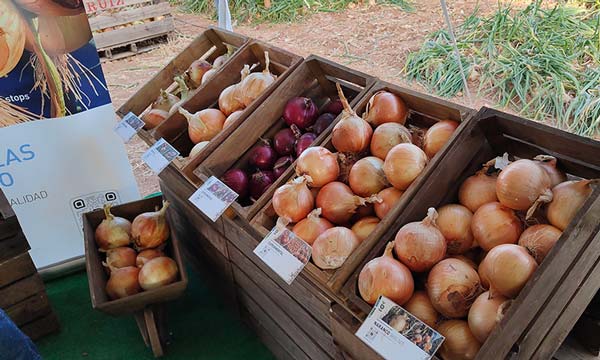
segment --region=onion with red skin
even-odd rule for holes
[[[549,222],[559,230],[564,231],[582,206],[593,191],[592,186],[593,183],[598,183],[598,179],[593,180],[588,180],[570,181],[564,182],[556,186],[552,189],[553,199],[547,208],[547,217]]]
[[[366,121],[376,127],[382,124],[392,122],[404,125],[408,116],[408,108],[402,99],[398,96],[392,93],[385,91],[379,91],[372,96],[367,105],[364,117]]]
[[[131,242],[131,229],[132,225],[130,221],[124,218],[114,216],[111,212],[111,204],[107,203],[104,207],[105,218],[95,230],[95,240],[100,250],[107,250],[113,248],[121,247],[129,245]]]
[[[403,264],[394,258],[392,254],[392,250],[395,246],[393,241],[387,244],[384,254],[380,257],[370,260],[362,269],[358,278],[358,287],[361,297],[368,303],[372,305],[376,302],[380,295],[385,296],[399,305],[403,305],[412,297],[414,289],[414,281],[410,270]]]
[[[442,148],[448,141],[459,126],[458,122],[450,120],[444,120],[438,122],[429,128],[425,134],[424,139],[423,145],[423,149],[429,158],[433,158],[434,155],[439,152]]]
[[[136,258],[137,254],[133,248],[127,247],[119,247],[107,250],[106,256],[106,260],[104,264],[109,270],[113,271],[114,269],[137,265],[136,264]]]
[[[435,309],[441,314],[448,318],[458,318],[466,316],[470,307],[480,292],[480,278],[477,272],[467,263],[455,258],[447,258],[436,264],[431,270],[428,275],[426,288],[430,299]]]
[[[379,219],[383,219],[387,214],[396,204],[400,199],[404,192],[396,189],[392,187],[390,187],[380,191],[376,196],[382,201],[374,202],[374,209],[375,213]]]
[[[145,290],[150,290],[159,288],[175,282],[177,280],[178,272],[178,267],[175,261],[169,257],[163,256],[165,257],[159,257],[152,259],[142,266],[139,273],[138,278],[141,287]]]
[[[186,73],[187,77],[188,77],[193,88],[197,88],[201,86],[203,77],[207,71],[212,70],[212,65],[204,59],[197,59],[191,63]]]
[[[557,160],[555,157],[547,155],[539,155],[534,157],[534,161],[541,167],[544,169],[550,178],[551,182],[551,188],[563,182],[567,181],[567,177],[565,173],[558,168],[557,164]]]
[[[106,285],[106,291],[109,298],[113,300],[122,298],[136,294],[142,291],[141,287],[138,280],[140,269],[134,266],[130,266],[112,270]]]
[[[406,190],[412,183],[422,172],[425,168],[428,162],[427,155],[419,148],[413,144],[403,143],[395,146],[390,150],[384,162],[384,172],[387,179],[392,185],[399,190]]]
[[[318,236],[322,234],[325,231],[335,226],[326,219],[320,217],[321,213],[321,209],[317,208],[308,214],[306,218],[300,221],[293,227],[292,231],[303,240],[309,244],[312,245]]]
[[[226,118],[224,114],[217,109],[205,109],[192,114],[182,107],[179,107],[179,111],[188,121],[188,134],[191,141],[195,144],[204,141],[211,141],[216,135],[222,131]]]
[[[368,216],[370,217],[364,217],[359,220],[355,222],[351,229],[356,235],[360,242],[364,241],[372,233],[379,223],[380,219],[376,217]]]
[[[279,156],[292,155],[295,151],[295,145],[298,137],[298,133],[289,128],[284,128],[279,131],[274,135],[273,140],[273,147]]]
[[[487,203],[499,201],[496,194],[496,188],[497,174],[495,173],[489,175],[488,170],[491,164],[486,166],[475,174],[466,179],[460,186],[458,196],[460,204],[465,205],[472,213],[476,212],[479,207]]]
[[[277,159],[277,154],[270,144],[267,140],[261,140],[261,144],[251,149],[249,153],[248,161],[250,165],[262,170],[271,170]]]
[[[283,156],[278,159],[275,163],[273,167],[273,174],[275,177],[275,179],[278,179],[287,169],[289,167],[293,164],[294,160],[295,159],[291,156]]]
[[[295,148],[295,152],[298,157],[314,142],[317,136],[313,133],[305,133],[297,140]]]
[[[473,236],[471,228],[471,223],[473,215],[465,206],[454,204],[448,204],[438,209],[438,215],[437,224],[447,243],[447,254],[454,255],[463,254],[471,248],[473,243]]]
[[[368,149],[370,144],[371,138],[373,131],[370,124],[357,115],[355,111],[350,106],[343,93],[339,84],[336,84],[344,109],[339,120],[333,129],[331,141],[334,147],[340,152],[355,153],[359,153]]]
[[[358,207],[364,205],[368,202],[378,201],[376,197],[366,199],[355,195],[349,187],[345,184],[340,182],[335,181],[329,183],[320,189],[316,199],[316,203],[317,207],[321,208],[323,216],[334,224],[341,225],[347,224],[350,220]]]
[[[334,98],[329,102],[322,108],[320,112],[321,114],[328,113],[332,114],[336,116],[340,114],[343,110],[344,109],[342,101],[338,98]]]
[[[311,131],[318,135],[322,133],[332,124],[336,117],[337,116],[331,113],[322,113],[316,120],[314,124],[311,128]]]
[[[231,169],[224,173],[221,179],[225,185],[226,185],[239,195],[242,199],[249,195],[249,178],[246,172],[241,169]]]
[[[513,210],[497,202],[491,202],[480,207],[474,214],[471,221],[471,229],[474,239],[481,248],[487,251],[501,244],[516,244],[522,232],[522,225],[520,220]]]
[[[518,241],[518,245],[526,248],[539,265],[543,260],[558,240],[562,234],[562,232],[554,226],[545,224],[538,224],[527,228],[521,235]]]
[[[445,339],[440,348],[439,353],[444,360],[474,360],[481,346],[470,329],[466,321],[462,320],[445,320],[437,326],[437,331],[446,338]]]
[[[484,343],[495,327],[500,322],[512,301],[498,294],[495,298],[490,298],[488,290],[480,295],[478,297],[474,302],[471,307],[468,314],[468,324],[472,333],[480,343]]]
[[[249,192],[252,199],[258,200],[275,181],[276,180],[275,176],[272,171],[264,170],[258,170],[257,172],[251,175],[249,182]]]
[[[332,153],[326,148],[319,146],[307,148],[299,157],[296,162],[296,174],[301,175],[306,175],[310,176],[311,180],[309,184],[313,187],[321,187],[337,179],[340,171],[336,155]]]
[[[283,113],[283,118],[288,126],[296,125],[300,130],[304,130],[313,125],[318,117],[318,110],[314,102],[310,98],[302,97],[294,97],[286,103]]]
[[[156,249],[147,249],[142,251],[137,255],[136,259],[135,264],[138,268],[142,268],[147,262],[155,258],[165,256],[164,252],[160,250]]]
[[[278,188],[273,195],[272,202],[274,210],[278,216],[290,222],[295,223],[305,218],[313,210],[315,201],[312,193],[308,188],[307,183],[311,181],[309,176],[301,176],[290,181],[286,184]]]
[[[415,291],[409,301],[402,305],[404,309],[432,328],[436,329],[435,328],[439,318],[439,313],[435,309],[432,304],[430,299],[426,292],[421,290],[419,291]]]
[[[155,248],[166,242],[170,235],[170,230],[169,225],[166,219],[166,212],[170,204],[168,201],[163,201],[163,205],[161,209],[157,211],[143,213],[137,216],[132,223],[131,232],[132,238],[137,249],[141,250],[149,248]]]
[[[428,270],[444,258],[446,253],[446,242],[442,234],[436,225],[437,213],[434,208],[429,208],[427,216],[425,219],[419,222],[413,222],[406,224],[399,229],[395,237],[395,253],[401,262],[415,272],[423,272]]]
[[[402,143],[412,143],[412,136],[408,129],[406,129],[403,125],[396,123],[384,123],[376,128],[373,133],[370,146],[370,150],[372,155],[384,160],[391,149],[395,146]]]
[[[330,269],[336,269],[341,267],[351,253],[357,248],[360,243],[357,237],[350,229],[343,227],[333,227],[320,234],[312,245],[312,259],[316,266],[323,270]]]
[[[355,194],[364,197],[372,195],[379,192],[390,185],[385,176],[383,169],[384,161],[374,156],[368,156],[357,161],[351,168],[349,176],[349,183],[350,187]]]
[[[536,270],[538,265],[535,260],[524,247],[513,244],[503,244],[497,246],[490,250],[479,266],[479,272],[481,276],[486,278],[486,282],[489,286],[490,297],[492,298],[498,295],[502,295],[508,298],[515,298]]]

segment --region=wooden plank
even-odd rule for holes
[[[0,262],[2,262],[27,252],[30,248],[30,247],[24,234],[22,232],[14,236],[7,239],[3,239],[0,243]]]
[[[45,336],[60,331],[60,324],[58,318],[54,312],[52,312],[47,315],[41,318],[29,323],[22,326],[21,330],[34,341],[39,339]]]
[[[120,29],[94,34],[94,38],[98,51],[125,45],[130,43],[153,38],[165,34],[172,32],[174,29],[173,17],[168,17],[161,20],[155,21],[148,23],[135,25]]]
[[[139,8],[128,10],[111,13],[104,13],[90,19],[90,26],[93,31],[126,24],[132,23],[136,21],[145,20],[151,18],[170,14],[172,10],[168,1],[154,5],[150,5]]]
[[[21,228],[16,215],[4,220],[0,220],[0,241],[10,238],[15,237],[21,232]]]
[[[573,336],[569,336],[552,358],[552,359],[557,360],[598,360],[598,356],[589,352],[584,349],[582,345],[577,342]]]
[[[9,284],[33,274],[36,273],[36,269],[29,254],[27,252],[13,258],[0,263],[0,288],[9,285]]]
[[[95,13],[100,13],[107,10],[114,10],[119,9],[124,7],[128,7],[141,4],[154,2],[151,0],[89,0],[85,2],[85,6],[87,14],[92,18],[96,17]]]
[[[27,298],[20,302],[5,309],[6,313],[17,326],[20,326],[35,320],[44,316],[52,311],[51,305],[44,290],[32,296]]]
[[[45,288],[40,276],[37,273],[33,275],[14,283],[7,287],[0,289],[0,308],[4,309],[17,303],[44,290]]]
[[[348,353],[351,358],[365,360],[378,360],[382,359],[378,354],[358,338],[354,335],[360,326],[360,323],[344,310],[340,305],[337,304],[332,306],[332,329],[335,342],[344,352]]]
[[[286,350],[285,346],[280,344],[267,329],[251,314],[246,309],[242,309],[243,317],[242,319],[247,326],[254,332],[263,343],[272,353],[276,359],[281,360],[287,360],[293,358],[291,354]]]
[[[2,220],[5,220],[16,216],[11,206],[9,201],[4,194],[0,188],[0,216]]]

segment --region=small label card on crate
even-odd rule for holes
[[[212,175],[188,200],[192,203],[201,211],[214,222],[218,219],[233,202],[237,199],[239,195],[218,179]]]
[[[142,155],[142,159],[156,174],[160,174],[176,157],[180,155],[178,151],[172,146],[162,138],[161,138],[147,151]]]
[[[380,296],[367,318],[356,333],[360,339],[384,358],[388,360],[397,359],[419,359],[426,360],[431,358],[440,347],[445,338],[426,324],[386,297]]]
[[[122,138],[124,142],[129,142],[135,135],[140,130],[144,127],[145,123],[141,119],[131,112],[124,116],[122,120],[115,126],[114,131]]]
[[[254,253],[287,283],[291,285],[294,280],[306,265],[311,257],[312,249],[310,245],[301,239],[292,232],[284,227],[282,228],[276,226],[263,240],[255,249]]]

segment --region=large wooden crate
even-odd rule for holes
[[[505,152],[520,158],[531,158],[540,154],[548,154],[557,158],[562,169],[570,175],[586,178],[598,178],[600,174],[600,143],[564,132],[547,126],[493,110],[484,108],[461,132],[437,164],[437,168],[420,184],[419,190],[402,212],[395,217],[391,226],[385,236],[381,237],[366,258],[357,266],[342,290],[347,305],[361,322],[372,308],[358,295],[357,278],[364,265],[370,260],[381,255],[386,244],[394,238],[398,229],[406,223],[423,220],[429,206],[437,208],[445,204],[456,202],[458,188],[466,178],[473,174],[488,160]],[[598,240],[600,208],[600,189],[596,189],[564,232],[559,240],[516,299],[501,322],[483,345],[477,359],[502,359],[510,355],[525,359],[550,357],[564,339],[598,288],[598,260],[600,253]]]

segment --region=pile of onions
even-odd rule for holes
[[[114,248],[126,246],[131,243],[131,231],[132,225],[130,221],[121,217],[114,216],[111,212],[111,204],[105,204],[104,208],[105,218],[95,230],[95,240],[100,250],[106,250]]]
[[[134,266],[129,266],[112,270],[110,277],[106,285],[106,291],[110,299],[118,299],[139,293],[142,289],[138,280],[138,276],[140,272],[140,269]]]
[[[249,192],[252,199],[257,200],[264,194],[269,187],[273,184],[276,179],[273,171],[265,170],[259,170],[251,175],[249,182]]]
[[[294,160],[295,159],[291,156],[284,156],[277,159],[277,160],[273,166],[273,173],[275,178],[278,179],[287,169],[289,167],[293,164]]]
[[[390,185],[385,176],[383,168],[384,161],[379,158],[372,156],[368,156],[357,161],[351,168],[348,180],[351,189],[356,195],[365,197],[376,194]]]
[[[247,196],[249,191],[249,179],[247,174],[243,170],[239,169],[230,169],[220,178],[224,183],[241,197]]]
[[[350,229],[343,227],[334,227],[327,230],[317,237],[317,238],[312,245],[312,258],[316,266],[322,269],[336,269],[342,266],[348,257],[360,243],[357,237]]]
[[[275,191],[272,201],[273,207],[278,216],[290,222],[295,223],[305,218],[312,210],[314,206],[314,198],[311,191],[307,188],[307,182],[311,180],[309,176],[302,176],[292,180]]]
[[[497,174],[495,173],[488,175],[488,170],[491,164],[486,164],[483,168],[474,175],[466,179],[460,186],[458,196],[460,204],[465,205],[472,213],[476,212],[479,207],[487,203],[499,201],[496,194],[496,188]]]
[[[182,107],[179,107],[179,112],[188,120],[188,134],[191,141],[195,144],[205,141],[211,141],[216,135],[222,131],[226,118],[224,114],[217,109],[205,109],[192,114]]]
[[[265,67],[262,72],[252,73],[245,77],[239,85],[239,89],[237,90],[237,94],[241,100],[242,104],[247,107],[265,91],[269,86],[275,82],[277,77],[271,73],[269,69],[270,65],[270,61],[268,52],[264,51]]]
[[[379,223],[380,219],[376,217],[368,216],[362,218],[356,222],[354,224],[351,229],[356,235],[360,242],[364,241],[372,233]]]
[[[394,187],[400,190],[406,190],[415,179],[421,174],[428,162],[427,155],[418,147],[412,144],[406,143],[395,145],[388,153],[384,163],[384,172],[387,179]]]
[[[438,313],[433,306],[426,292],[424,291],[415,291],[413,295],[408,302],[403,305],[404,309],[425,323],[432,328],[435,328],[439,317]]]
[[[309,213],[306,218],[300,221],[294,226],[292,230],[296,235],[309,244],[313,244],[317,237],[327,230],[333,227],[333,224],[326,219],[320,217],[321,213],[321,209],[317,208]]]
[[[500,295],[491,298],[489,292],[486,291],[480,295],[473,303],[468,314],[468,324],[471,331],[475,337],[480,343],[484,343],[487,338],[495,327],[502,319],[505,313],[511,304],[512,301]]]
[[[318,135],[322,133],[332,124],[336,117],[337,116],[331,113],[322,113],[316,120],[314,124],[311,128],[314,133]]]
[[[444,120],[438,122],[429,128],[425,134],[423,142],[423,149],[426,154],[429,158],[433,158],[434,155],[441,150],[442,147],[446,144],[458,127],[459,123],[455,121],[449,120]]]
[[[372,155],[384,160],[391,149],[395,146],[402,143],[411,143],[412,136],[408,129],[406,129],[403,125],[396,123],[384,123],[376,128],[373,133],[370,146],[370,150]]]
[[[435,209],[429,207],[427,217],[422,221],[409,223],[400,228],[395,237],[395,252],[400,261],[410,268],[412,271],[419,272],[427,271],[445,257],[446,253],[446,242],[443,235],[437,227],[436,222],[438,215]]]
[[[296,164],[296,174],[301,175],[307,175],[311,177],[310,185],[313,187],[322,187],[338,178],[340,170],[336,155],[324,147],[318,146],[307,148],[298,158]]]
[[[472,233],[477,244],[483,249],[488,251],[500,244],[516,244],[521,234],[522,230],[521,222],[513,210],[497,202],[492,202],[484,205],[479,208],[472,217],[471,226]]]
[[[368,199],[356,196],[348,186],[342,182],[334,181],[322,187],[317,196],[316,201],[317,207],[321,208],[323,216],[334,224],[343,225],[348,223],[359,206],[363,206],[368,202],[378,201],[376,197],[370,198]]]
[[[552,189],[552,193],[553,201],[548,205],[547,212],[548,222],[563,232],[576,214],[593,191],[592,184],[599,180],[580,180],[578,181],[569,181],[559,184]]]
[[[379,219],[383,219],[399,200],[404,192],[392,187],[381,190],[377,195],[379,199],[374,205],[374,209],[375,213]]]
[[[261,170],[268,170],[272,169],[277,159],[277,154],[270,144],[268,140],[261,139],[261,144],[253,148],[249,151],[248,160],[249,164]]]
[[[402,99],[398,96],[392,93],[385,91],[379,91],[372,96],[367,104],[364,116],[366,121],[376,127],[385,123],[398,123],[402,125],[405,123],[408,116],[408,108]]]
[[[547,155],[539,155],[534,157],[534,161],[541,167],[544,169],[550,178],[551,182],[551,188],[563,182],[567,181],[567,177],[565,173],[557,168],[557,160],[555,157]]]
[[[471,331],[466,321],[462,320],[447,320],[438,325],[436,330],[445,337],[445,339],[441,346],[439,353],[443,359],[454,360],[470,360],[475,358],[480,349],[481,345]]]
[[[169,226],[166,219],[166,213],[167,209],[170,205],[168,201],[164,201],[162,208],[158,211],[142,213],[135,218],[131,226],[131,232],[132,238],[137,248],[140,249],[155,248],[163,244],[169,237],[170,233]]]
[[[172,259],[168,257],[158,257],[149,261],[140,269],[138,278],[140,286],[145,290],[152,290],[167,285],[176,281],[177,280],[178,268],[176,262]]]
[[[562,234],[562,232],[554,226],[545,224],[537,224],[539,225],[534,225],[526,229],[521,235],[518,241],[518,245],[525,247],[539,265],[543,260],[558,240]]]
[[[486,278],[485,281],[489,286],[490,297],[494,297],[499,294],[509,298],[515,298],[527,282],[537,268],[537,264],[535,260],[528,252],[525,248],[514,244],[502,244],[491,249],[479,266],[479,272],[481,276]]]
[[[120,247],[107,250],[106,257],[105,266],[110,270],[136,265],[136,254],[135,250],[129,247]]]
[[[397,304],[401,305],[407,302],[413,294],[414,286],[414,281],[410,271],[405,265],[393,258],[392,251],[394,247],[394,241],[387,244],[384,254],[380,257],[372,259],[364,266],[359,275],[358,282],[358,286],[361,297],[368,303],[373,305],[380,295],[386,296]]]
[[[480,290],[480,278],[477,272],[468,264],[456,258],[448,258],[436,264],[431,270],[427,279],[427,291],[430,299],[435,309],[447,318],[458,318],[466,316],[473,302],[479,294]]]
[[[447,242],[447,254],[454,255],[463,254],[471,248],[473,244],[473,235],[471,229],[471,223],[473,215],[465,206],[454,204],[449,204],[438,209],[437,225]]]
[[[369,148],[373,131],[369,123],[364,120],[356,114],[349,104],[343,93],[340,85],[336,83],[339,95],[344,107],[341,117],[337,124],[333,128],[331,141],[335,148],[340,152],[359,153]]]
[[[137,255],[135,262],[135,264],[138,268],[142,268],[147,262],[155,258],[165,256],[164,252],[160,250],[156,249],[147,249],[140,252]]]
[[[288,101],[284,109],[283,116],[286,123],[290,126],[297,126],[299,129],[304,130],[313,125],[318,115],[318,110],[316,105],[310,98],[302,97],[294,97]]]

